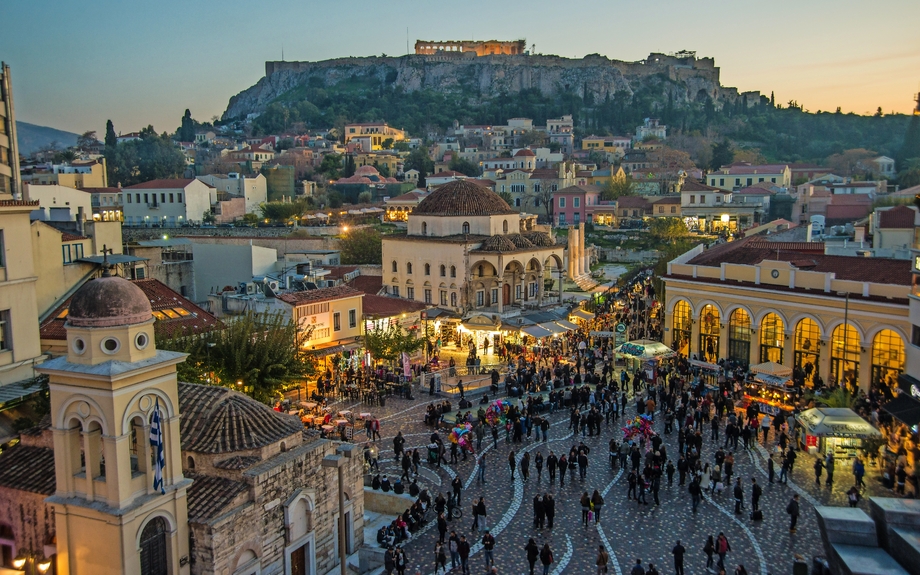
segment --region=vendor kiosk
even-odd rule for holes
[[[881,432],[849,408],[819,408],[808,409],[797,415],[796,420],[799,424],[797,438],[801,446],[810,453],[822,455],[833,454],[835,459],[847,459],[856,457],[863,444],[863,440],[873,437],[881,437]]]
[[[790,412],[794,410],[796,397],[795,392],[792,388],[792,369],[773,362],[768,362],[750,366],[750,379],[744,383],[744,397],[746,404],[756,402],[761,413],[775,415],[782,411]]]

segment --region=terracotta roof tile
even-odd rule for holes
[[[182,450],[210,454],[231,453],[261,448],[301,432],[303,425],[297,417],[281,413],[242,394],[224,387],[193,384],[180,382],[178,386],[180,409],[180,433]]]
[[[54,457],[53,450],[45,448],[18,445],[3,452],[0,456],[0,486],[12,489],[47,495],[54,494],[56,487]]]
[[[472,183],[467,180],[456,180],[439,187],[429,195],[415,208],[413,215],[466,216],[499,215],[517,213],[496,193],[482,186]]]
[[[184,178],[180,179],[157,179],[127,187],[123,189],[183,189],[196,180],[193,178],[189,179]]]
[[[66,232],[63,232],[61,238],[62,242],[76,241],[89,239],[87,237]]]
[[[279,295],[278,299],[291,305],[296,306],[311,303],[334,300],[363,295],[363,293],[346,285],[335,286],[335,287],[301,291],[288,293]]]
[[[226,470],[241,470],[246,469],[259,462],[262,460],[260,456],[235,456],[217,462],[212,465],[216,468]]]
[[[431,306],[423,303],[400,298],[374,295],[365,295],[363,302],[363,311],[366,316],[380,318],[387,317],[391,317],[405,313],[413,313],[426,309]]]
[[[617,208],[638,208],[647,209],[650,207],[650,203],[646,198],[639,196],[622,196],[616,200],[617,204]]]
[[[229,510],[234,501],[249,490],[249,484],[219,477],[190,474],[193,481],[187,492],[188,504],[188,519],[192,522],[202,522],[213,518]]]
[[[690,192],[721,191],[726,191],[719,188],[715,187],[704,184],[696,180],[688,179],[684,181],[681,187],[681,192],[687,191]]]
[[[366,294],[376,295],[382,288],[382,276],[370,276],[360,275],[348,282],[349,286]],[[366,298],[363,305],[366,306]]]
[[[914,227],[917,214],[915,210],[907,206],[898,206],[891,209],[879,212],[879,222],[878,227],[882,229],[902,229]]]

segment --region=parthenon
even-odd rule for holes
[[[442,53],[475,53],[479,56],[498,54],[508,55],[523,54],[526,49],[526,39],[511,41],[499,41],[495,40],[481,41],[439,41],[417,40],[415,47],[415,54],[432,55]]]

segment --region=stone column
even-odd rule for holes
[[[583,273],[583,238],[580,225],[575,225],[575,229],[577,230],[576,244],[575,248],[576,252],[576,256],[575,269],[576,277],[580,277]]]
[[[584,243],[582,247],[584,253],[583,264],[584,268],[583,270],[585,274],[590,274],[590,264],[591,260],[590,255],[585,248]]]
[[[576,245],[576,241],[577,229],[573,226],[569,226],[568,231],[569,231],[568,238],[568,244],[567,248],[568,250],[567,273],[570,279],[575,277],[575,262],[577,257],[575,245]]]

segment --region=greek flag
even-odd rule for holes
[[[149,441],[151,446],[154,450],[155,459],[154,464],[154,479],[153,486],[154,490],[159,490],[161,494],[165,494],[163,478],[163,470],[165,466],[165,462],[163,448],[163,438],[161,414],[157,398],[151,424]]]

